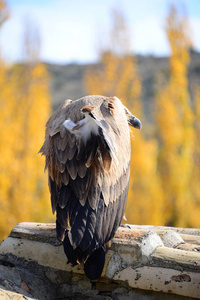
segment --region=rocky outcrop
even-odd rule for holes
[[[71,299],[143,299],[183,299],[184,295],[187,300],[191,297],[200,299],[200,229],[188,229],[150,226],[138,226],[130,225],[119,228],[107,251],[105,264],[102,276],[97,282],[91,283],[84,274],[82,264],[72,268],[67,262],[62,245],[57,242],[55,224],[25,223],[19,223],[12,231],[9,237],[3,241],[0,247],[0,299]]]

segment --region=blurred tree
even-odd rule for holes
[[[0,29],[1,27],[5,21],[9,18],[9,10],[7,4],[8,3],[4,0],[0,0]]]
[[[194,144],[195,144],[193,152],[193,165],[191,173],[191,179],[190,184],[191,186],[192,196],[190,200],[192,203],[192,209],[188,212],[189,224],[192,227],[199,227],[200,225],[200,191],[199,187],[200,177],[200,138],[199,140],[200,132],[200,91],[199,87],[195,86],[193,86],[194,98],[194,104],[193,108],[194,114]]]
[[[155,117],[158,136],[160,142],[159,165],[159,170],[163,188],[165,200],[165,206],[164,223],[174,226],[189,226],[188,212],[191,211],[191,191],[190,182],[192,167],[193,139],[193,116],[191,108],[191,102],[188,91],[187,68],[189,61],[189,54],[188,49],[191,44],[188,33],[189,33],[186,18],[181,18],[174,6],[172,6],[167,19],[166,30],[172,53],[170,59],[170,76],[168,84],[160,92],[156,100],[156,107],[157,109]]]
[[[33,65],[38,63],[39,62],[40,50],[41,44],[39,30],[36,24],[30,19],[26,18],[24,21],[24,27],[25,29],[23,39],[24,37],[23,43],[23,47],[22,52],[23,60],[29,65]]]
[[[86,89],[89,94],[102,94],[108,96],[116,96],[120,98],[125,105],[138,117],[142,120],[143,124],[145,124],[142,106],[140,99],[141,87],[141,82],[138,74],[136,60],[130,53],[130,37],[125,19],[118,10],[114,10],[113,15],[113,24],[110,36],[111,43],[109,51],[102,51],[100,59],[100,69],[92,69],[86,73],[85,78]],[[129,223],[146,224],[162,224],[162,194],[159,183],[159,179],[157,175],[156,161],[157,155],[157,145],[155,140],[147,140],[145,137],[145,131],[146,125],[143,130],[139,132],[134,129],[135,140],[132,139],[131,170],[129,191],[126,211],[126,215]]]
[[[8,68],[1,60],[0,77],[0,154],[1,158],[0,165],[0,217],[1,221],[0,234],[0,239],[4,238],[9,232],[13,226],[22,221],[47,221],[51,215],[49,197],[47,178],[44,174],[43,170],[44,160],[37,154],[43,142],[45,124],[50,112],[50,105],[48,87],[48,75],[45,67],[36,60],[36,56],[32,57],[29,51],[26,56],[26,63],[22,65],[18,65]],[[36,41],[34,38],[31,42],[36,46]],[[31,36],[30,31],[25,34]],[[27,40],[27,35],[24,39]]]

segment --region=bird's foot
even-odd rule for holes
[[[127,224],[121,224],[120,227],[127,228],[131,229],[131,225]]]

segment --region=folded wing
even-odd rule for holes
[[[47,123],[46,136],[45,142],[40,151],[46,156],[46,165],[49,175],[49,185],[51,196],[52,210],[57,212],[57,236],[64,244],[64,248],[69,262],[75,264],[81,260],[86,261],[98,248],[101,256],[106,242],[112,238],[123,217],[126,202],[128,187],[130,163],[130,142],[128,126],[124,114],[120,120],[120,113],[116,110],[116,119],[114,119],[114,105],[109,107],[109,99],[101,96],[90,96],[71,102],[70,100],[57,110]],[[118,118],[122,125],[122,129],[128,131],[121,135],[120,130],[116,125]],[[93,277],[100,276],[99,274],[90,275]]]

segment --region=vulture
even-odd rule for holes
[[[130,136],[129,125],[141,129],[141,123],[122,103],[117,97],[96,96],[86,96],[77,100],[65,100],[52,115],[47,122],[46,126],[45,141],[40,151],[45,157],[45,167],[48,171],[48,180],[53,214],[56,210],[56,230],[58,240],[63,243],[65,253],[68,260],[73,266],[82,262],[84,263],[84,271],[89,280],[95,280],[100,277],[105,263],[106,243],[112,239],[123,218],[126,204],[129,182],[130,160]]]

